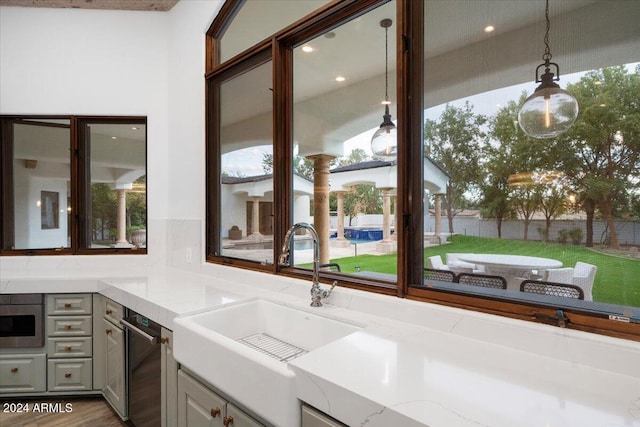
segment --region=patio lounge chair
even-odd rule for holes
[[[427,258],[427,267],[431,269],[442,270],[450,270],[448,266],[447,266],[442,262],[442,258],[438,255],[436,255]]]
[[[454,272],[447,270],[441,270],[428,268],[424,268],[424,279],[431,280],[435,280],[449,282],[456,282],[456,275]]]
[[[578,286],[570,284],[559,283],[537,280],[524,280],[521,284],[520,289],[522,292],[526,292],[547,295],[564,297],[578,299],[584,299],[584,291]]]
[[[589,301],[593,301],[592,292],[593,286],[597,270],[597,266],[578,261],[574,267],[547,270],[544,280],[552,282],[576,285],[582,289],[584,294],[584,300]]]
[[[486,268],[482,265],[478,265],[460,260],[460,256],[467,255],[463,253],[446,253],[446,264],[449,269],[458,273],[462,272],[469,273],[484,273]]]
[[[506,289],[507,287],[507,281],[503,276],[486,275],[467,273],[460,273],[457,278],[457,282],[463,284],[485,287],[489,288]]]

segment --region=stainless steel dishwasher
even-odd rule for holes
[[[161,348],[160,344],[161,326],[145,317],[130,310],[127,315],[121,322],[126,331],[127,352],[128,404],[129,420],[137,427],[157,427],[161,425]]]

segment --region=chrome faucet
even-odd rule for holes
[[[317,232],[313,226],[307,223],[296,223],[288,230],[285,236],[281,254],[279,260],[279,265],[290,265],[291,249],[293,243],[295,231],[299,229],[305,229],[309,231],[312,236],[313,244],[313,268],[312,285],[310,293],[312,301],[310,305],[313,307],[322,307],[321,300],[330,296],[331,292],[335,287],[338,281],[334,281],[330,289],[324,289],[320,286],[319,281],[320,249],[320,241]]]

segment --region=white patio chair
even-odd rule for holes
[[[584,299],[587,301],[592,301],[592,291],[595,278],[597,270],[597,266],[586,263],[581,262],[577,262],[574,268],[573,280],[573,284],[583,289],[584,295]]]
[[[442,260],[441,256],[437,255],[429,257],[427,259],[428,268],[432,269],[443,270],[450,270],[448,266],[443,263]]]
[[[570,267],[547,270],[545,275],[544,280],[557,283],[572,284],[578,286],[584,291],[584,300],[588,301],[592,301],[592,290],[597,270],[597,266],[578,261],[574,267]]]
[[[458,272],[473,273],[484,273],[485,269],[484,265],[479,265],[467,262],[460,260],[460,257],[467,254],[461,253],[446,253],[446,264],[450,270]]]
[[[573,284],[574,268],[570,267],[566,267],[546,270],[542,280],[556,283]]]

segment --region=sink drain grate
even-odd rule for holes
[[[238,339],[237,341],[273,358],[283,362],[287,362],[308,352],[307,351],[288,343],[273,337],[264,333],[257,333],[246,337]]]

